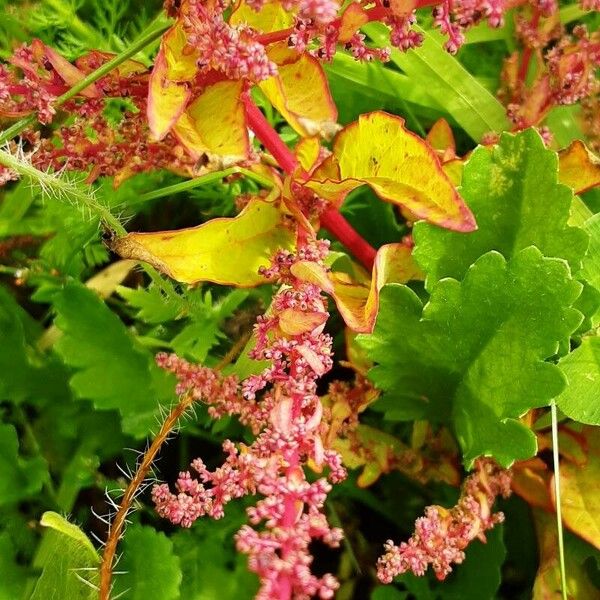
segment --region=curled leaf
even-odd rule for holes
[[[319,136],[330,139],[337,130],[337,110],[329,89],[328,81],[321,65],[318,60],[306,53],[301,54],[287,47],[287,43],[279,43],[269,48],[268,56],[278,65],[278,74],[259,83],[259,87],[295,131],[304,137]]]
[[[350,191],[364,184],[368,184],[381,199],[406,208],[419,217],[446,228],[467,233],[476,229],[474,217],[444,172],[434,151],[419,137],[404,128],[404,119],[379,111],[361,116],[337,135],[333,145],[333,154],[320,165],[306,185],[320,196],[339,206]]]
[[[559,153],[559,182],[565,184],[572,188],[576,194],[584,192],[595,187],[600,186],[600,159],[589,150],[581,140],[574,140],[569,147]]]
[[[72,87],[84,78],[85,74],[76,66],[72,64],[50,47],[45,45],[39,40],[34,40],[31,46],[39,45],[48,61],[63,80],[67,84]],[[95,84],[91,84],[80,92],[82,95],[90,98],[99,98],[102,94]]]
[[[427,134],[426,140],[430,145],[434,149],[438,152],[443,163],[453,159],[456,157],[456,145],[454,136],[451,127],[445,119],[441,118],[436,121]]]
[[[221,81],[208,86],[202,92],[187,108],[177,121],[172,132],[195,159],[205,158],[218,169],[230,166],[246,158],[249,152],[249,142],[246,124],[246,115],[241,99],[243,81]]]
[[[565,525],[579,536],[600,550],[600,435],[597,427],[584,427],[581,433],[588,444],[587,463],[583,466],[567,461],[562,461],[560,470],[562,514]]]
[[[368,333],[373,330],[379,305],[379,291],[388,282],[404,283],[410,280],[420,277],[420,271],[411,258],[411,249],[403,244],[389,244],[381,247],[378,252],[374,264],[372,277],[369,283],[360,282],[343,272],[329,272],[312,262],[298,262],[292,268],[292,273],[297,277],[318,284],[324,291],[332,296],[342,317],[350,329],[356,332]]]
[[[162,49],[156,58],[149,84],[148,106],[147,110],[148,122],[152,136],[157,140],[162,140],[182,114],[190,98],[191,93],[186,85],[181,85],[166,78],[167,64]]]
[[[269,265],[271,256],[280,248],[293,248],[294,233],[284,225],[282,214],[277,206],[254,198],[240,214],[233,218],[217,218],[197,227],[173,231],[150,233],[131,233],[114,241],[113,250],[122,256],[147,262],[177,281],[193,284],[203,281],[211,281],[218,284],[251,287],[265,282],[258,269]]]

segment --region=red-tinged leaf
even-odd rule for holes
[[[561,461],[560,475],[561,479],[561,501],[563,521],[569,529],[600,550],[600,430],[596,427],[587,426],[583,428],[581,433],[587,442],[587,463],[583,466],[566,461]]]
[[[326,322],[328,315],[322,312],[310,312],[295,310],[290,308],[282,310],[279,314],[279,326],[284,333],[288,335],[297,335],[314,331],[318,327],[322,326]]]
[[[86,75],[78,68],[72,64],[51,48],[37,39],[32,42],[32,47],[37,48],[43,53],[54,69],[67,85],[71,87],[83,79]],[[83,96],[90,98],[100,98],[102,94],[95,84],[91,84],[80,92]]]
[[[446,120],[440,117],[434,124],[429,131],[425,139],[430,146],[438,152],[443,163],[453,159],[456,157],[456,145],[454,135],[451,128]]]
[[[313,169],[316,165],[320,156],[321,151],[321,147],[317,137],[307,137],[305,138],[301,138],[294,150],[294,153],[303,170],[307,173],[311,173]]]
[[[379,291],[388,282],[404,283],[412,279],[421,278],[421,272],[412,260],[410,248],[403,244],[389,244],[381,247],[377,254],[370,283],[359,282],[352,278],[347,273],[337,272],[329,272],[311,262],[298,262],[292,268],[292,273],[297,277],[314,283],[320,286],[324,291],[332,296],[342,317],[350,329],[356,332],[372,332],[375,322],[379,304]]]
[[[242,0],[240,0],[235,6],[228,23],[234,26],[239,25],[247,25],[260,32],[267,33],[288,29],[294,25],[294,18],[295,10],[285,10],[282,3],[276,0],[267,0],[257,12]]]
[[[333,154],[319,166],[306,186],[314,190],[317,194],[339,206],[350,191],[364,184],[369,185],[381,199],[404,207],[419,217],[446,228],[462,232],[473,231],[476,227],[474,217],[443,170],[435,153],[422,139],[405,129],[403,118],[378,111],[360,116],[358,121],[349,125],[336,136],[333,146]]]
[[[418,4],[417,0],[390,0],[390,8],[392,13],[398,17],[403,18],[410,14],[416,8]]]
[[[342,456],[344,464],[351,468],[364,467],[357,480],[358,486],[363,488],[374,484],[382,474],[395,470],[423,484],[429,481],[443,481],[451,485],[458,485],[460,481],[460,474],[454,460],[456,449],[451,440],[451,436],[447,435],[442,431],[436,439],[432,434],[428,440],[431,448],[422,451],[412,448],[388,433],[360,423],[356,428],[348,432],[347,437],[337,438],[332,445]]]
[[[148,106],[147,110],[149,127],[153,137],[157,140],[162,140],[181,116],[190,98],[191,92],[185,84],[179,84],[166,78],[166,60],[162,49],[156,58],[149,84]]]
[[[240,162],[248,157],[250,147],[246,122],[246,115],[241,99],[243,81],[221,81],[206,87],[197,99],[192,101],[173,127],[173,133],[192,156],[197,159],[206,158],[209,168],[216,169],[224,168]]]
[[[272,45],[268,51],[269,58],[277,64],[279,74],[259,83],[259,87],[295,131],[304,137],[319,136],[330,139],[339,128],[337,124],[337,110],[329,89],[327,78],[319,61],[306,53],[300,54],[289,47],[285,42]]]
[[[572,188],[577,195],[595,187],[600,186],[600,159],[589,150],[581,140],[575,140],[569,147],[559,153],[559,182],[565,184]]]
[[[442,167],[446,175],[455,187],[457,187],[461,184],[463,171],[464,167],[464,160],[459,158],[455,158],[448,161],[444,163]]]
[[[563,599],[559,560],[557,531],[555,517],[539,510],[533,510],[533,514],[539,550],[539,566],[532,592],[532,600],[559,600]],[[593,550],[576,538],[566,535],[565,540],[565,553],[566,587],[565,594],[568,600],[593,599],[598,598],[598,589],[590,579],[585,564],[587,558],[593,554]]]
[[[547,511],[554,511],[550,494],[551,474],[546,465],[541,459],[536,457],[525,461],[516,462],[513,468],[512,490],[532,506],[541,508]]]
[[[353,2],[347,6],[342,15],[340,21],[338,43],[343,44],[348,43],[360,28],[369,21],[368,13],[362,7],[359,3]]]
[[[195,49],[187,43],[187,37],[184,31],[181,22],[177,22],[172,28],[163,35],[161,43],[161,50],[164,55],[166,63],[166,71],[165,76],[172,81],[183,82],[187,82],[193,80],[198,71],[197,62],[199,55]]]
[[[265,279],[259,274],[260,267],[267,267],[273,254],[280,248],[293,249],[295,237],[294,232],[285,226],[283,214],[275,204],[253,199],[239,215],[233,218],[217,218],[197,227],[180,230],[151,233],[131,233],[116,240],[113,245],[113,250],[124,257],[146,261],[177,281],[192,284],[205,281],[242,287],[250,287],[264,283]]]

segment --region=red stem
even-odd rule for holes
[[[519,69],[518,74],[518,78],[519,88],[522,88],[524,86],[529,67],[530,62],[533,51],[533,49],[531,46],[527,46],[524,51],[522,60]],[[538,26],[540,17],[540,11],[534,8],[534,13],[531,20],[530,25],[532,28],[536,28]]]
[[[349,249],[358,261],[371,272],[376,256],[376,251],[350,224],[338,210],[334,209],[330,209],[321,215],[321,225],[337,238],[341,243]]]
[[[249,126],[264,146],[273,156],[283,171],[290,175],[294,174],[300,166],[295,156],[283,141],[248,95],[244,95],[244,103]],[[321,216],[321,224],[345,246],[349,249],[358,261],[370,271],[373,267],[376,251],[350,224],[336,209],[330,209]],[[300,176],[308,179],[308,174],[300,172]]]

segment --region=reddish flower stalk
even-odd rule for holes
[[[428,506],[424,515],[415,522],[415,532],[409,541],[396,546],[392,540],[388,540],[385,545],[386,552],[378,561],[378,577],[384,583],[391,583],[394,577],[409,571],[419,576],[424,575],[429,565],[432,567],[438,579],[443,580],[452,570],[452,565],[462,563],[465,557],[464,549],[476,538],[485,543],[485,532],[504,520],[503,513],[492,513],[492,506],[497,496],[508,497],[511,492],[510,487],[511,479],[510,472],[500,468],[491,460],[482,458],[476,461],[475,470],[465,481],[459,502],[452,509],[446,509],[440,506]]]
[[[250,354],[252,358],[272,362],[263,372],[249,377],[242,383],[240,396],[236,380],[230,378],[223,381],[220,394],[210,396],[204,392],[208,369],[190,364],[175,356],[159,355],[159,365],[175,373],[179,380],[178,391],[206,401],[211,415],[235,414],[258,435],[251,445],[238,448],[229,439],[222,445],[227,456],[225,464],[210,472],[199,458],[191,463],[197,477],[188,472],[179,474],[176,494],[171,493],[167,485],[154,486],[153,497],[159,515],[187,528],[203,514],[218,518],[224,515],[224,507],[231,499],[257,494],[263,497],[247,511],[251,525],[244,525],[236,535],[237,549],[249,555],[249,568],[259,576],[261,585],[257,598],[261,600],[304,600],[311,597],[332,598],[338,584],[332,574],[316,577],[310,570],[312,559],[308,548],[312,540],[318,539],[335,548],[343,537],[340,529],[330,527],[322,509],[332,483],[342,480],[346,474],[339,455],[324,446],[325,426],[321,424],[322,408],[315,381],[332,367],[331,337],[322,331],[328,315],[320,288],[294,276],[294,268],[297,263],[315,262],[321,266],[328,251],[328,242],[308,238],[304,231],[298,238],[297,254],[282,250],[277,253],[270,268],[261,270],[264,276],[284,284],[273,300],[270,314],[258,318],[255,328],[256,345]],[[307,463],[319,472],[326,467],[328,475],[310,484],[303,469]]]
[[[245,95],[244,102],[249,125],[263,145],[273,156],[284,172],[289,175],[298,174],[299,179],[308,179],[309,175],[303,172],[298,173],[300,166],[295,156],[283,141],[275,130],[268,122],[262,113],[249,97]],[[376,250],[353,228],[338,210],[331,209],[324,212],[320,217],[321,225],[349,249],[358,261],[370,271],[372,269],[376,254]]]

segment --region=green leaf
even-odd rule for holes
[[[160,404],[170,402],[173,397],[174,384],[171,378],[154,364],[153,356],[139,347],[118,317],[111,311],[94,292],[79,284],[71,283],[58,293],[53,301],[57,313],[56,324],[64,334],[55,345],[57,351],[66,363],[76,370],[69,383],[78,397],[92,400],[96,408],[101,410],[118,409],[122,416],[122,425],[125,432],[138,437],[144,436],[155,426]]]
[[[123,286],[118,286],[117,292],[121,297],[127,301],[129,305],[137,310],[136,318],[150,324],[158,324],[163,323],[177,319],[181,314],[184,309],[185,304],[183,298],[176,296],[172,296],[166,297],[158,287],[151,285],[150,287],[133,289]]]
[[[590,236],[590,241],[587,254],[584,260],[582,272],[580,276],[597,289],[600,290],[600,213],[593,216],[586,221],[583,228]]]
[[[19,402],[29,395],[32,389],[32,380],[39,378],[39,372],[31,359],[34,354],[26,340],[26,327],[32,330],[36,325],[17,303],[10,293],[0,286],[0,373],[6,374],[10,373],[10,377],[6,376],[0,378],[0,399],[4,399]]]
[[[446,112],[478,143],[485,134],[493,131],[498,132],[509,129],[504,106],[488,91],[461,65],[459,61],[444,50],[441,36],[433,32],[426,32],[417,26],[413,28],[423,35],[424,41],[421,47],[405,52],[394,49],[391,54],[391,62],[401,69],[412,81],[413,85],[417,85],[426,90],[437,104],[445,108]],[[378,23],[369,23],[362,28],[378,46],[387,46],[389,42],[389,33],[385,25]]]
[[[98,582],[98,574],[97,570],[100,560],[92,544],[85,534],[76,526],[70,523],[57,513],[45,512],[40,521],[41,525],[49,528],[42,543],[42,547],[35,562],[35,566],[43,569],[40,577],[37,582],[30,600],[96,600],[98,593],[94,588]]]
[[[27,579],[27,569],[17,563],[16,556],[16,550],[8,532],[2,532],[0,535],[0,600],[14,600],[22,597],[25,587]]]
[[[463,450],[467,467],[480,455],[491,455],[506,467],[515,460],[529,457],[535,453],[536,445],[534,434],[516,419],[532,408],[545,405],[564,389],[564,377],[558,367],[543,361],[557,352],[558,342],[570,334],[580,323],[581,314],[570,307],[579,294],[581,285],[571,279],[564,261],[544,258],[536,248],[531,247],[520,252],[508,262],[496,251],[482,256],[469,270],[463,282],[445,278],[437,284],[425,308],[415,293],[404,285],[390,285],[383,288],[380,300],[380,309],[374,333],[358,337],[370,358],[378,364],[370,372],[370,377],[385,394],[374,406],[386,412],[387,419],[404,420],[424,419],[451,423]]]
[[[124,571],[123,575],[115,575],[115,595],[126,592],[125,597],[129,600],[174,600],[180,598],[179,589],[182,578],[179,558],[174,555],[172,541],[163,533],[156,531],[152,528],[138,525],[133,525],[126,532],[123,544],[123,557],[119,564],[119,571]]]
[[[568,385],[565,389],[556,399],[557,406],[569,417],[579,422],[594,425],[600,425],[600,337],[585,337],[578,348],[560,360],[559,365],[568,380]]]
[[[461,565],[457,566],[454,573],[439,585],[440,593],[439,597],[445,600],[490,600],[494,599],[501,582],[501,568],[506,555],[506,551],[503,540],[503,529],[500,525],[486,534],[487,542],[483,543],[477,539],[467,547],[465,560]]]
[[[183,577],[180,593],[182,599],[191,600],[251,600],[255,595],[258,585],[257,577],[248,571],[246,559],[236,551],[233,541],[234,534],[244,522],[245,514],[241,508],[232,506],[223,520],[218,522],[210,521],[204,522],[201,527],[179,531],[172,537],[175,551],[181,562]]]
[[[462,278],[471,264],[481,255],[494,249],[509,259],[524,248],[534,245],[546,256],[566,259],[575,273],[579,268],[588,243],[588,237],[584,231],[567,225],[573,194],[569,187],[557,183],[558,161],[556,153],[546,149],[538,133],[531,129],[517,135],[503,133],[499,144],[491,150],[483,147],[476,150],[465,166],[462,181],[461,194],[475,216],[478,230],[468,235],[460,235],[420,222],[414,226],[415,258],[427,274],[427,286],[429,290],[443,277]]]
[[[17,502],[35,495],[41,490],[43,483],[49,479],[46,461],[40,456],[28,459],[22,458],[19,454],[19,443],[16,430],[11,424],[0,424],[0,506]]]
[[[501,568],[506,555],[506,551],[503,540],[503,527],[498,526],[486,534],[487,541],[483,543],[476,539],[465,550],[466,557],[463,563],[455,567],[451,575],[442,582],[433,582],[431,578],[419,577],[409,572],[401,576],[396,580],[402,583],[412,595],[420,600],[493,600],[501,581]],[[396,596],[389,596],[390,600]]]

